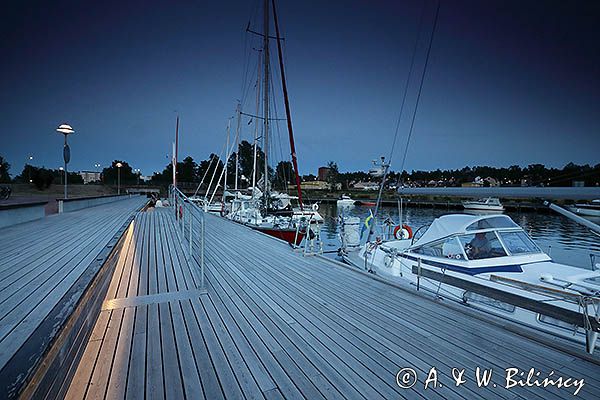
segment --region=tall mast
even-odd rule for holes
[[[258,133],[259,125],[257,121],[255,124],[254,140],[253,145],[253,153],[252,186],[253,189],[252,196],[254,199],[255,190],[256,186],[257,160]],[[261,71],[260,55],[259,53],[258,71],[257,75],[256,92],[256,114],[258,117],[260,106],[260,87],[261,79],[260,81]]]
[[[293,132],[292,125],[291,114],[286,83],[282,52],[280,35],[275,4],[275,0],[272,0],[275,27],[277,40],[279,64],[280,68],[282,85],[285,105],[288,130],[291,154],[293,166],[295,172],[296,184],[300,209],[303,210],[303,206],[300,179],[298,168]]]
[[[263,139],[264,147],[263,149],[264,153],[264,163],[265,161],[264,170],[264,204],[266,209],[268,205],[268,172],[269,132],[269,0],[264,0],[264,27],[263,36],[264,78],[263,86],[264,88],[263,98],[264,103],[263,107],[264,127]]]
[[[234,190],[237,191],[238,189],[238,185],[239,163],[239,140],[240,134],[241,112],[241,105],[238,101],[236,112],[237,112],[237,120],[236,139],[236,143],[235,172],[235,177]]]
[[[230,128],[231,118],[232,117],[228,118],[227,128],[226,149],[226,155],[224,169],[224,182],[222,198],[224,202],[225,199],[225,195],[227,188],[228,163],[230,157],[229,150],[230,132]]]

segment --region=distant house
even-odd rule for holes
[[[101,172],[89,171],[81,171],[77,173],[82,177],[84,184],[88,184],[88,183],[100,181]]]
[[[330,168],[326,167],[319,167],[318,170],[318,178],[317,176],[318,181],[327,181],[330,172]]]
[[[479,176],[478,176],[471,182],[466,182],[461,184],[462,187],[483,187],[486,181],[482,178]]]
[[[330,185],[326,182],[321,180],[318,180],[314,181],[306,181],[301,183],[302,188],[305,189],[322,190],[329,189]]]

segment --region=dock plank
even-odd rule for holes
[[[218,399],[258,398],[272,399],[365,399],[390,398],[454,400],[482,397],[489,399],[561,399],[573,392],[564,389],[532,387],[478,387],[474,379],[459,387],[454,386],[450,371],[454,367],[466,368],[472,375],[477,367],[500,371],[513,366],[525,371],[532,366],[541,371],[568,371],[575,377],[585,377],[586,383],[578,397],[598,399],[600,365],[522,337],[422,295],[394,287],[320,257],[305,257],[292,251],[287,245],[248,228],[214,216],[206,215],[206,275],[208,294],[198,295],[199,248],[196,240],[190,258],[186,233],[182,236],[171,209],[157,209],[137,215],[132,237],[135,242],[114,272],[121,277],[114,278],[107,299],[120,301],[105,303],[112,309],[103,311],[95,329],[101,333],[109,312],[122,317],[119,331],[105,328],[103,336],[92,335],[104,345],[89,342],[84,359],[113,359],[110,368],[94,366],[92,375],[107,375],[100,383],[109,398],[195,398]],[[396,373],[403,367],[413,367],[419,375],[417,386],[402,390],[396,383]],[[443,387],[424,390],[425,375],[433,367],[438,367]],[[80,364],[71,386],[85,386],[85,376],[90,376],[90,368]],[[69,393],[83,393],[83,398],[92,398],[92,392],[71,387]],[[121,290],[128,276],[130,281],[129,289]],[[192,224],[199,226],[198,212]]]

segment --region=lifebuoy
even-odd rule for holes
[[[319,204],[318,203],[314,203],[313,205],[312,203],[312,210],[314,211],[318,211],[319,207]]]
[[[399,240],[411,239],[413,236],[413,232],[409,225],[404,224],[401,226],[399,225],[394,228],[393,234],[396,239]]]

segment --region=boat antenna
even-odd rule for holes
[[[301,211],[303,211],[303,206],[301,188],[300,177],[299,173],[292,125],[291,114],[288,95],[285,75],[282,50],[281,44],[281,40],[275,4],[275,0],[272,0],[273,11],[277,45],[278,49],[278,55],[284,100],[286,112],[286,117],[289,136],[290,148],[293,166],[295,173],[295,177],[298,196],[298,200]],[[283,181],[286,181],[285,177]]]

